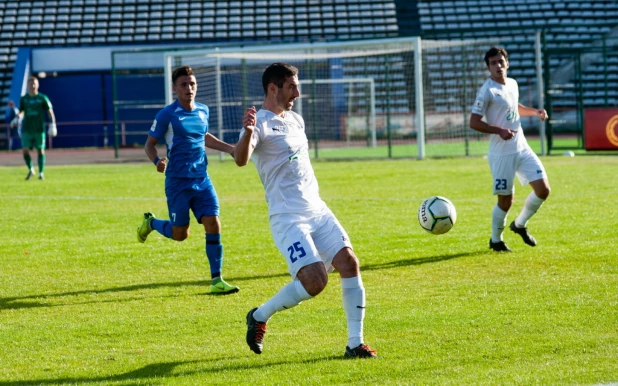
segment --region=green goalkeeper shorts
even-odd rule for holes
[[[45,149],[45,132],[33,134],[29,133],[22,133],[21,142],[22,140],[22,148],[37,149]]]

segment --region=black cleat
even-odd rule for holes
[[[253,317],[254,312],[257,310],[257,307],[250,310],[246,317],[247,327],[246,341],[252,351],[257,354],[261,354],[263,347],[263,339],[266,332],[266,323],[256,321]]]
[[[494,243],[490,237],[489,245],[490,249],[491,249],[498,252],[512,252],[512,250],[506,245],[504,241],[501,241]]]
[[[362,344],[351,350],[347,345],[344,356],[346,358],[378,358],[376,350],[372,350],[367,344]]]
[[[530,235],[526,227],[524,227],[520,228],[515,225],[514,220],[509,226],[511,230],[521,236],[523,240],[527,245],[532,246],[536,246],[537,244],[536,240],[535,239],[532,235]]]

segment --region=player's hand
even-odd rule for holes
[[[499,133],[500,137],[504,140],[509,140],[513,138],[515,134],[515,132],[508,129],[502,129]]]
[[[539,117],[541,121],[545,121],[548,117],[548,115],[545,109],[539,109],[538,111],[537,109],[537,114]]]
[[[52,122],[48,124],[48,135],[54,137],[57,135],[57,127],[55,122]]]
[[[19,117],[15,117],[10,123],[10,127],[13,128],[18,127],[19,125]]]
[[[156,166],[158,172],[163,173],[165,172],[167,164],[167,158],[165,157],[160,159]]]
[[[243,118],[243,127],[244,127],[246,131],[253,132],[255,128],[256,118],[257,111],[254,105],[246,110],[244,115]]]

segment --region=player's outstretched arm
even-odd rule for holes
[[[507,140],[512,139],[514,135],[513,131],[496,126],[490,125],[482,120],[482,116],[478,114],[472,113],[470,117],[469,126],[473,129],[480,132],[499,135],[502,139]]]
[[[233,155],[234,148],[235,147],[225,142],[220,140],[212,134],[207,133],[205,137],[205,141],[206,147]]]
[[[236,146],[233,154],[236,164],[241,167],[247,165],[254,149],[251,141],[255,128],[257,110],[254,105],[246,110],[243,119],[244,134],[240,138]]]

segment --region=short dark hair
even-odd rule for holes
[[[495,56],[499,55],[501,54],[508,62],[508,54],[505,48],[496,46],[489,48],[484,57],[485,62],[488,67],[489,65],[489,58]]]
[[[269,84],[274,83],[277,87],[282,88],[287,78],[298,75],[298,69],[290,64],[279,62],[270,65],[266,68],[263,74],[262,79],[262,83],[265,96],[267,93]]]
[[[39,78],[38,77],[34,75],[30,75],[28,78],[28,80],[37,80],[38,82]]]
[[[183,76],[187,76],[194,75],[194,73],[192,69],[189,65],[185,65],[174,70],[173,74],[172,75],[172,82],[174,85],[176,81],[179,77]]]

